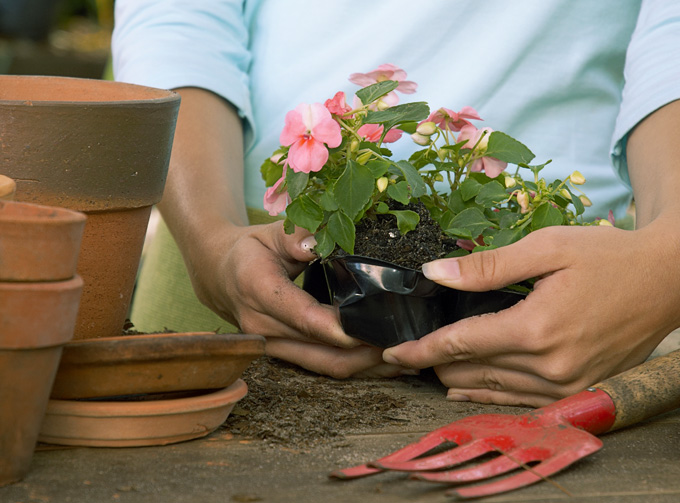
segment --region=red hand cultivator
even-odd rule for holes
[[[330,477],[341,479],[352,479],[389,471],[410,472],[413,479],[457,485],[446,493],[464,498],[474,498],[496,494],[520,488],[543,480],[602,447],[602,441],[595,436],[625,427],[680,406],[680,350],[650,361],[572,396],[522,415],[487,414],[468,417],[440,428],[424,436],[420,440],[384,457],[366,464],[333,472]],[[510,476],[493,480],[487,480],[506,474]],[[471,464],[483,456],[484,461]]]

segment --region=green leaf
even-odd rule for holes
[[[418,224],[420,220],[420,216],[415,212],[408,210],[393,210],[388,213],[394,215],[397,219],[397,223],[399,231],[402,235],[406,235],[410,231],[414,230]]]
[[[320,256],[323,257],[327,257],[334,251],[336,243],[334,239],[331,237],[327,227],[324,227],[314,234],[317,243],[313,250]]]
[[[444,230],[444,233],[450,236],[455,237],[461,239],[466,239],[471,240],[473,239],[472,235],[469,230],[460,228],[451,227]]]
[[[330,216],[327,227],[331,237],[337,242],[340,247],[350,254],[354,254],[355,234],[356,232],[354,224],[351,219],[341,211],[337,211]]]
[[[506,246],[515,242],[522,238],[525,234],[525,233],[523,228],[516,228],[512,229],[502,229],[495,234],[493,238],[492,244],[498,247]]]
[[[513,164],[519,164],[521,163],[528,164],[535,156],[528,147],[506,134],[498,131],[493,131],[490,135],[487,149],[485,155],[499,159],[499,160]]]
[[[384,202],[380,201],[376,206],[376,210],[378,214],[385,214],[389,212],[389,206]]]
[[[585,209],[583,203],[579,197],[579,195],[574,193],[569,187],[566,187],[572,196],[571,201],[575,209],[576,215],[580,215],[584,213]]]
[[[471,253],[463,248],[459,248],[447,254],[446,254],[444,258],[448,258],[459,257],[465,256],[470,254]]]
[[[508,195],[505,190],[505,187],[498,182],[494,180],[482,186],[478,194],[475,199],[475,203],[485,206],[489,206],[493,204],[497,204],[507,199]]]
[[[408,161],[401,160],[396,163],[396,167],[401,171],[410,187],[412,196],[417,198],[427,193],[427,187],[420,174]]]
[[[563,222],[563,214],[549,203],[544,203],[535,210],[532,216],[531,227],[534,231],[545,227],[561,225]]]
[[[294,233],[295,231],[295,224],[289,219],[291,218],[286,217],[284,221],[284,229],[285,233],[289,235]]]
[[[387,80],[362,88],[354,94],[361,100],[362,104],[367,105],[384,95],[392,91],[398,87],[399,82],[395,81]]]
[[[460,190],[452,191],[449,197],[447,202],[447,206],[455,215],[461,212],[465,209],[465,205],[463,199],[462,193]]]
[[[260,168],[261,174],[266,186],[269,187],[273,186],[281,177],[283,172],[283,165],[274,163],[268,157],[263,163]]]
[[[383,124],[386,131],[398,124],[405,122],[418,122],[426,118],[429,114],[429,108],[426,102],[413,102],[394,106],[382,111],[369,111],[363,123],[368,123]]]
[[[372,160],[368,162],[365,166],[372,172],[374,178],[377,179],[383,176],[388,170],[391,164],[387,161],[381,160]]]
[[[334,198],[333,191],[333,187],[328,187],[323,193],[319,199],[319,202],[324,211],[334,211],[338,209],[338,205]]]
[[[370,169],[355,162],[349,160],[344,171],[337,181],[334,187],[334,198],[340,208],[352,219],[361,211],[372,196],[375,186],[375,180]]]
[[[287,218],[297,226],[308,230],[309,232],[314,233],[322,222],[324,215],[323,209],[312,199],[306,195],[302,195],[292,201],[286,209]]]
[[[414,133],[415,133],[416,130],[418,126],[418,122],[414,121],[408,121],[410,122],[405,122],[401,124],[400,123],[399,129],[410,135]]]
[[[309,178],[309,174],[302,172],[294,172],[292,169],[288,169],[286,173],[286,181],[288,193],[293,201],[304,191],[307,186]]]
[[[473,178],[468,178],[462,182],[460,186],[461,195],[463,201],[467,201],[471,199],[475,198],[481,189],[482,185]]]
[[[409,196],[408,185],[405,181],[401,181],[396,184],[390,184],[387,188],[387,194],[393,199],[405,205],[409,203]]]
[[[470,233],[470,235],[475,237],[479,235],[488,227],[494,226],[494,224],[488,220],[480,209],[475,207],[471,207],[464,210],[455,217],[450,224],[452,228],[463,229],[467,229]]]

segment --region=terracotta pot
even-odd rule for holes
[[[17,184],[15,200],[74,209],[84,212],[89,216],[84,232],[78,269],[85,282],[75,339],[121,335],[129,306],[151,207],[161,199],[166,178],[180,98],[175,92],[122,83],[85,79],[33,76],[0,76],[0,172],[13,178]]]
[[[72,278],[76,273],[76,268],[83,230],[86,218],[84,214],[66,209],[18,202],[0,201],[0,281],[58,281]]]
[[[224,388],[234,383],[253,360],[264,354],[265,339],[259,335],[237,334],[220,334],[202,332],[196,333],[155,334],[135,335],[74,341],[66,344],[51,395],[52,399],[66,399],[100,397],[145,393],[158,393],[191,390]]]
[[[206,436],[220,426],[227,418],[237,401],[247,394],[247,385],[239,379],[230,386],[215,392],[194,393],[193,396],[158,400],[110,401],[50,400],[39,438],[41,442],[68,445],[103,447],[121,447],[162,445],[179,442]]]
[[[43,419],[49,396],[64,344],[72,338],[83,282],[79,276],[68,280],[53,282],[0,282],[0,405],[0,486],[20,480],[28,472],[41,423]]]
[[[16,184],[13,179],[6,176],[0,174],[0,200],[13,200],[16,189]]]

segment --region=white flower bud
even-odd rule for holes
[[[421,135],[420,133],[416,132],[411,135],[411,137],[415,143],[416,143],[423,146],[427,146],[430,142],[430,138],[427,136]]]
[[[437,131],[437,127],[435,123],[431,121],[429,121],[421,124],[416,128],[416,132],[421,135],[426,136],[430,136]]]
[[[516,179],[510,176],[505,176],[505,187],[507,188],[511,188],[513,187],[517,184]]]
[[[351,152],[355,152],[358,150],[360,143],[360,141],[356,139],[353,139],[350,145],[350,150]]]
[[[275,164],[278,164],[282,157],[283,157],[283,153],[281,152],[279,152],[274,154],[270,157],[270,161]]]
[[[561,189],[560,194],[562,197],[568,200],[571,200],[571,196],[570,192],[566,189],[562,188],[564,189]]]
[[[381,177],[376,181],[376,185],[378,189],[381,193],[385,191],[388,185],[389,181],[387,177]]]
[[[585,177],[578,171],[574,171],[569,177],[570,181],[575,185],[583,185],[586,181]]]
[[[584,207],[588,207],[592,206],[592,202],[591,201],[587,196],[583,195],[582,195],[578,197],[581,201]]]
[[[529,210],[529,196],[526,191],[519,191],[517,194],[517,199],[519,206],[520,204],[521,212],[522,214],[527,213]]]
[[[364,165],[371,159],[372,153],[371,151],[367,151],[358,156],[357,161],[359,164]]]
[[[390,105],[384,101],[383,100],[379,100],[376,105],[378,111],[383,111],[387,109],[390,108]]]
[[[597,222],[599,226],[606,226],[613,227],[612,223],[608,220],[606,219],[601,219]]]

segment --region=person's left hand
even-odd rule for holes
[[[434,367],[440,379],[449,389],[447,397],[452,400],[513,405],[541,406],[581,390],[596,382],[643,362],[663,338],[680,324],[680,291],[680,269],[676,266],[678,251],[667,246],[659,237],[672,223],[658,219],[638,231],[625,231],[610,227],[550,227],[533,232],[515,244],[458,258],[438,260],[423,267],[426,275],[441,284],[461,290],[487,291],[534,277],[539,278],[532,293],[517,305],[498,313],[469,318],[442,328],[422,338],[385,350],[383,357],[386,362],[419,368]]]

